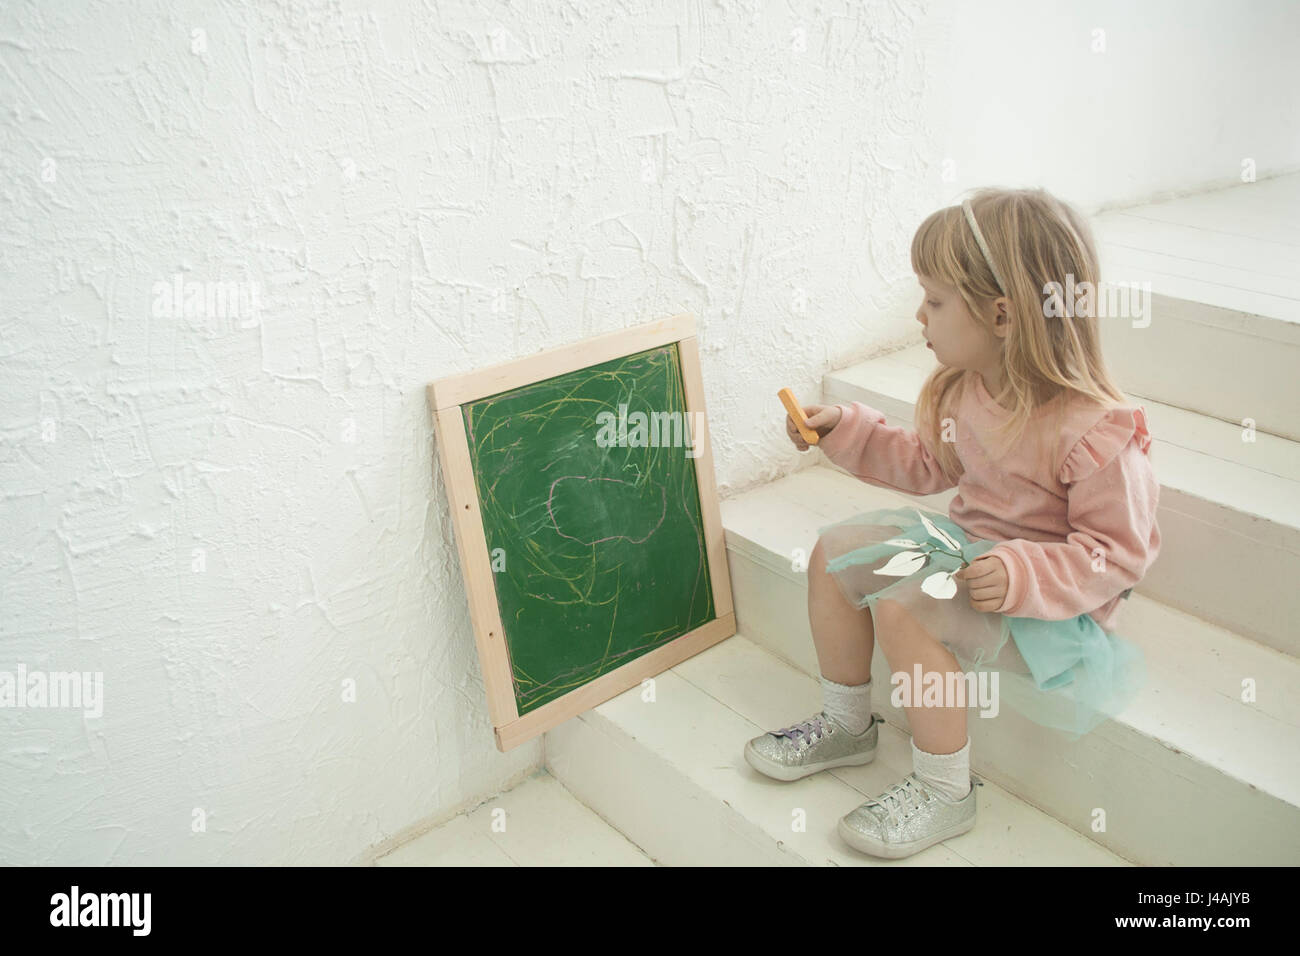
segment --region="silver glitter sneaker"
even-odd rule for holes
[[[878,727],[883,721],[881,714],[873,713],[871,725],[856,737],[823,711],[805,721],[752,739],[746,745],[744,752],[746,761],[761,773],[779,780],[793,781],[823,770],[841,766],[868,764],[874,759],[878,740]]]
[[[984,784],[976,775],[971,774],[971,789],[965,797],[954,801],[931,789],[912,772],[899,783],[866,802],[840,820],[837,828],[842,839],[852,847],[873,856],[895,859],[910,856],[935,844],[969,831],[976,823],[976,787]]]

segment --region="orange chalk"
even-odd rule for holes
[[[804,424],[805,414],[790,388],[786,387],[781,389],[777,394],[806,442],[811,445],[818,444],[820,436],[816,431]]]

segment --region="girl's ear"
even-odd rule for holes
[[[1009,330],[1010,324],[1010,300],[1006,297],[998,297],[994,302],[995,309],[994,322],[994,333],[1000,337],[1005,337]]]

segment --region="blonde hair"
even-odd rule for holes
[[[1107,408],[1128,404],[1128,399],[1111,378],[1103,360],[1097,316],[1067,316],[1065,307],[1056,308],[1057,316],[1045,316],[1048,283],[1064,287],[1072,274],[1075,285],[1088,281],[1096,290],[1100,271],[1093,237],[1085,220],[1074,208],[1041,189],[981,189],[971,194],[971,210],[1006,286],[1010,324],[1002,345],[1003,389],[994,401],[1013,400],[1009,418],[996,430],[1003,438],[1003,452],[1021,438],[1033,413],[1059,397],[1057,423],[1071,394],[1085,395]],[[955,287],[975,321],[991,331],[994,323],[993,301],[1003,295],[959,204],[938,210],[922,221],[911,242],[911,266],[917,274]],[[950,478],[963,472],[952,442],[939,441],[939,424],[977,373],[941,365],[925,379],[917,403],[915,421],[918,436]]]

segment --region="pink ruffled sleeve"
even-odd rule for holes
[[[1144,407],[1110,409],[1069,451],[1057,475],[1068,488],[1067,521],[1073,530],[1064,542],[1037,542],[1021,539],[1001,542],[988,552],[1000,558],[1008,570],[1008,593],[997,613],[1048,620],[1064,620],[1096,610],[1134,587],[1159,554],[1160,534],[1156,521],[1159,487],[1148,458],[1151,442]]]
[[[860,402],[838,405],[843,414],[840,421],[818,444],[825,455],[833,462],[867,483],[908,494],[923,495],[934,494],[955,486],[957,481],[945,475],[938,461],[924,446],[915,432],[885,424],[885,414]]]
[[[1082,436],[1067,455],[1057,477],[1064,484],[1069,485],[1094,474],[1114,459],[1131,441],[1143,454],[1149,451],[1151,439],[1143,406],[1132,408],[1110,409],[1097,424]]]

